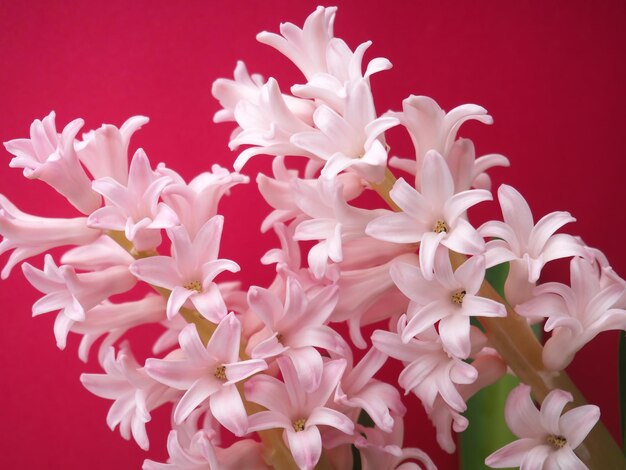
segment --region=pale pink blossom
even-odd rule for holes
[[[90,349],[95,342],[104,335],[105,336],[98,349],[99,362],[103,362],[104,355],[113,344],[131,328],[142,325],[164,321],[166,317],[165,312],[165,302],[161,295],[149,294],[140,300],[118,303],[104,302],[87,311],[84,320],[79,322],[72,322],[69,331],[79,334],[84,335],[81,340],[78,353],[81,360],[87,362]]]
[[[265,327],[250,337],[247,347],[251,357],[266,359],[280,355],[290,356],[300,382],[306,391],[312,391],[319,387],[324,365],[322,357],[315,348],[321,348],[343,356],[349,352],[349,347],[342,337],[326,323],[336,304],[338,295],[336,286],[327,286],[309,297],[294,277],[288,277],[286,283],[286,292],[284,302],[269,290],[252,285],[248,292],[248,303],[253,313],[263,321]]]
[[[74,140],[78,132],[85,122],[81,119],[77,119],[67,124],[62,133],[58,135],[55,124],[55,114],[53,110],[43,121],[37,119],[31,124],[30,133],[30,139],[15,139],[4,143],[7,150],[15,156],[10,162],[10,166],[14,168],[23,168],[23,175],[30,179],[40,179],[48,184],[65,197],[79,210],[85,214],[89,214],[101,206],[102,201],[100,196],[91,189],[91,181],[80,164],[74,148]]]
[[[309,77],[307,83],[302,85],[292,85],[291,92],[296,96],[310,99],[328,106],[341,115],[345,109],[348,91],[354,83],[364,80],[369,86],[369,77],[375,73],[389,69],[393,66],[388,59],[379,57],[371,60],[367,65],[365,72],[363,72],[363,56],[373,42],[367,41],[359,45],[353,52],[344,41],[338,38],[333,38],[328,42],[326,54],[327,72],[319,71]]]
[[[267,409],[249,417],[249,432],[278,428],[284,429],[283,436],[299,468],[303,470],[312,470],[319,460],[322,450],[322,438],[318,426],[323,425],[333,427],[347,434],[352,434],[355,424],[344,414],[328,406],[331,398],[342,376],[346,364],[344,359],[325,362],[319,389],[306,392],[289,358],[279,358],[278,362],[284,382],[267,375],[257,375],[244,384],[246,399],[259,404]]]
[[[87,218],[83,217],[70,219],[64,218],[50,218],[34,216],[21,211],[0,193],[0,234],[3,238],[0,244],[0,254],[14,249],[1,273],[1,279],[7,279],[13,267],[23,260],[54,248],[69,245],[81,245],[90,243],[100,236],[102,231],[87,227]]]
[[[519,439],[498,450],[486,458],[485,464],[493,468],[520,467],[524,469],[536,469],[555,470],[559,469],[584,470],[588,468],[574,452],[600,418],[600,409],[594,405],[585,405],[574,408],[562,415],[563,410],[567,403],[573,400],[571,394],[562,390],[553,390],[546,396],[539,411],[533,403],[530,395],[531,387],[521,384],[509,393],[505,407],[505,419],[510,429]]]
[[[173,181],[167,176],[160,176],[151,169],[148,158],[142,149],[138,149],[131,161],[127,185],[123,184],[111,177],[103,177],[93,182],[93,189],[105,197],[106,205],[91,214],[88,220],[88,226],[108,230],[123,231],[127,239],[132,242],[137,252],[149,251],[157,247],[161,242],[161,229],[172,227],[179,223],[175,213],[167,205],[158,202],[162,190]]]
[[[222,78],[215,80],[212,87],[212,94],[219,102],[223,109],[218,110],[213,118],[214,122],[221,122],[236,121],[235,109],[240,102],[246,102],[258,106],[260,103],[260,95],[265,82],[263,78],[260,74],[250,74],[242,61],[238,61],[234,71],[234,80]],[[312,115],[316,105],[310,100],[297,98],[286,94],[282,94],[286,106],[301,120],[309,124],[312,124]]]
[[[149,442],[145,426],[151,419],[150,412],[165,403],[174,400],[179,393],[159,383],[148,376],[133,356],[127,343],[123,343],[116,357],[114,347],[109,348],[102,364],[106,374],[82,374],[80,378],[82,384],[91,392],[100,397],[114,401],[107,415],[107,424],[113,431],[118,424],[120,433],[127,441],[131,436],[143,450],[148,450]]]
[[[103,234],[91,243],[78,246],[67,251],[61,256],[61,263],[65,265],[72,265],[76,270],[95,271],[105,269],[115,266],[128,266],[135,260],[133,256],[110,237]]]
[[[454,180],[455,191],[456,193],[473,188],[491,190],[491,180],[486,171],[496,166],[505,167],[510,166],[510,162],[505,156],[498,154],[488,154],[476,158],[474,143],[470,139],[457,139],[450,149],[445,158]]]
[[[172,358],[161,360],[151,358],[146,361],[146,371],[154,379],[171,387],[185,392],[174,411],[174,421],[179,423],[186,419],[194,409],[208,399],[211,412],[217,421],[236,435],[241,436],[247,432],[248,422],[243,403],[235,384],[267,368],[266,361],[255,359],[239,361],[239,349],[241,333],[241,324],[234,314],[230,313],[219,324],[206,346],[202,344],[194,324],[190,324],[181,331],[179,338],[182,354],[173,354]]]
[[[403,212],[392,212],[369,223],[366,230],[367,234],[377,239],[398,243],[420,243],[419,253],[422,272],[426,279],[432,279],[436,248],[441,244],[454,251],[465,254],[481,254],[484,250],[484,240],[465,218],[466,211],[475,204],[492,199],[491,192],[484,190],[470,190],[455,194],[453,180],[449,169],[442,156],[435,151],[426,153],[421,174],[421,193],[417,191],[401,178],[394,185],[390,193],[391,198]]]
[[[136,279],[130,273],[127,266],[116,266],[94,272],[82,273],[77,274],[73,267],[63,265],[59,267],[54,262],[51,255],[47,254],[45,258],[43,270],[37,269],[25,262],[22,266],[24,274],[27,279],[34,287],[45,295],[33,304],[32,310],[33,316],[60,310],[56,318],[54,326],[54,332],[58,347],[64,350],[67,335],[74,322],[84,321],[86,312],[93,308],[111,296],[128,291],[136,284]]]
[[[322,172],[322,176],[331,178],[348,169],[352,170],[368,181],[379,182],[384,178],[387,159],[387,149],[385,148],[383,134],[386,130],[399,124],[396,118],[385,116],[377,118],[371,91],[365,79],[361,79],[348,87],[342,115],[324,105],[319,106],[312,116],[317,129],[294,134],[290,139],[291,143],[326,162]]]
[[[570,261],[570,287],[557,282],[553,282],[542,284],[534,289],[534,298],[523,304],[516,306],[517,312],[524,316],[535,317],[547,317],[544,330],[553,332],[543,348],[543,362],[548,370],[561,370],[568,366],[573,359],[575,354],[597,335],[603,331],[616,330],[626,330],[626,309],[618,307],[626,289],[623,284],[611,283],[602,287],[598,268],[583,258],[575,257]]]
[[[459,434],[467,429],[469,422],[467,418],[447,404],[441,397],[437,397],[432,408],[428,413],[429,418],[436,430],[437,442],[442,449],[450,454],[454,452],[456,447],[455,440],[452,435],[452,431]],[[466,401],[481,389],[498,381],[507,372],[507,364],[499,357],[495,351],[489,348],[485,348],[475,356],[471,366],[476,369],[478,376],[472,384],[462,384],[457,386],[460,395]]]
[[[243,145],[252,145],[239,154],[233,165],[236,171],[240,171],[249,159],[256,155],[262,154],[271,155],[284,155],[311,156],[289,141],[291,136],[299,132],[308,131],[312,129],[309,123],[301,119],[289,108],[283,95],[275,79],[270,78],[260,91],[257,103],[243,100],[238,102],[234,111],[234,116],[240,128],[231,137],[229,144],[230,149],[234,150]]]
[[[326,62],[328,45],[333,37],[333,25],[337,8],[333,7],[326,8],[318,6],[315,11],[307,17],[302,29],[291,23],[281,23],[280,28],[281,35],[264,31],[257,35],[257,40],[274,48],[285,56],[298,67],[308,79],[317,73],[328,71]]]
[[[167,233],[172,242],[171,249],[171,256],[155,256],[137,260],[131,265],[130,270],[137,278],[154,285],[170,290],[167,306],[167,315],[170,320],[185,305],[193,305],[198,312],[213,323],[218,323],[227,313],[226,305],[214,280],[217,275],[224,271],[237,272],[240,268],[233,260],[217,259],[220,245],[223,223],[223,216],[217,214],[202,226],[193,241],[183,226],[168,229]]]
[[[91,174],[94,179],[109,177],[124,185],[128,183],[128,153],[130,141],[133,134],[150,120],[144,116],[133,116],[124,122],[120,128],[110,124],[103,124],[100,128],[83,134],[83,140],[75,145],[78,158]]]
[[[483,237],[492,237],[497,238],[486,243],[486,264],[487,268],[506,262],[510,262],[510,268],[505,288],[506,300],[513,305],[523,302],[532,297],[532,289],[539,278],[543,267],[547,262],[564,257],[579,256],[592,258],[589,252],[579,240],[568,234],[553,234],[561,227],[576,220],[567,212],[555,212],[545,215],[535,225],[530,208],[521,194],[511,186],[501,185],[498,190],[498,198],[505,222],[490,221],[482,225],[478,230]]]
[[[466,404],[459,392],[457,386],[463,384],[471,384],[477,379],[478,373],[474,367],[458,358],[448,354],[434,328],[427,329],[407,343],[403,342],[401,336],[406,324],[406,319],[403,315],[398,322],[397,333],[380,330],[375,331],[372,336],[372,342],[374,347],[386,354],[403,362],[406,366],[398,378],[398,383],[408,393],[412,392],[421,399],[427,411],[433,408],[436,399],[439,395],[454,411],[464,412],[466,408]],[[471,327],[472,343],[474,350],[481,349],[486,340],[483,334],[475,327]]]
[[[418,264],[418,257],[413,253],[406,253],[395,257],[385,263],[376,266],[350,270],[342,270],[338,281],[339,291],[339,301],[336,308],[331,317],[333,322],[347,321],[350,329],[350,337],[357,347],[364,349],[367,345],[359,329],[363,326],[389,318],[395,318],[406,311],[408,300],[398,289],[390,276],[389,271],[393,262],[402,261],[407,263]],[[371,249],[376,250],[375,245]]]
[[[173,430],[168,434],[167,447],[169,456],[168,463],[161,463],[150,460],[145,460],[142,467],[143,470],[262,470],[270,468],[264,463],[262,456],[263,445],[250,439],[239,440],[227,448],[222,448],[213,443],[210,434],[203,430],[199,431],[188,441],[182,437],[180,432]]]
[[[406,409],[396,388],[390,384],[372,378],[387,361],[388,356],[372,347],[359,362],[356,366],[352,367],[352,356],[351,351],[346,357],[349,361],[343,378],[336,390],[335,399],[337,403],[356,410],[363,409],[379,428],[385,432],[391,432],[398,416],[402,416],[406,413]]]
[[[485,277],[485,261],[483,255],[477,255],[470,258],[453,272],[447,250],[439,250],[435,258],[434,271],[434,280],[426,280],[417,266],[401,263],[395,263],[391,266],[390,275],[400,290],[410,299],[407,315],[409,320],[402,333],[402,341],[407,342],[415,336],[438,323],[438,331],[445,349],[458,358],[465,359],[469,356],[471,347],[470,338],[470,316],[503,317],[507,314],[503,304],[477,295]]]
[[[296,203],[302,212],[311,219],[302,221],[297,225],[294,235],[294,240],[321,240],[318,244],[309,250],[308,257],[309,266],[314,275],[319,278],[323,277],[329,260],[338,263],[343,261],[342,245],[347,241],[365,236],[365,227],[375,218],[385,212],[381,209],[377,210],[367,210],[351,206],[345,201],[341,184],[336,180],[328,180],[320,178],[315,186],[296,180],[292,183],[296,186],[294,193]]]
[[[431,97],[411,95],[403,101],[403,111],[386,113],[400,119],[402,125],[406,127],[414,146],[416,157],[415,162],[395,159],[394,166],[406,169],[416,177],[415,182],[416,188],[421,191],[423,162],[427,153],[433,150],[447,158],[454,144],[458,130],[463,123],[469,120],[475,120],[487,124],[493,124],[493,119],[482,106],[471,104],[461,105],[446,113]]]
[[[404,423],[402,419],[397,419],[393,429],[388,432],[383,432],[379,429],[357,425],[358,436],[353,443],[360,453],[362,470],[379,470],[383,469],[390,470],[436,470],[437,468],[429,456],[419,448],[403,448],[404,428]]]
[[[275,224],[285,222],[295,218],[302,213],[297,201],[300,196],[298,192],[298,186],[293,182],[297,181],[301,184],[307,184],[316,188],[318,184],[317,179],[299,179],[297,171],[287,169],[283,156],[278,156],[272,161],[273,179],[263,174],[258,174],[256,180],[260,193],[269,205],[275,209],[262,221],[261,229],[264,233]],[[343,198],[347,201],[351,200],[359,196],[365,188],[362,180],[358,175],[351,173],[345,173],[337,176],[339,182],[342,189]]]

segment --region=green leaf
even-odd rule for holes
[[[461,464],[462,470],[480,470],[488,468],[484,463],[486,457],[503,446],[517,439],[510,431],[504,419],[504,405],[509,392],[520,383],[514,376],[506,375],[496,383],[480,391],[468,401],[468,409],[465,414],[469,421],[469,427],[459,436]]]
[[[621,417],[622,433],[622,450],[626,456],[626,333],[622,331],[619,337],[619,361],[618,365],[619,369],[619,405]]]

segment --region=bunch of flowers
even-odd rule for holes
[[[239,152],[232,172],[216,165],[188,182],[164,164],[153,165],[142,148],[128,156],[131,136],[149,120],[142,116],[131,117],[120,128],[108,124],[78,136],[84,122],[78,118],[57,132],[54,112],[32,124],[29,138],[6,141],[13,168],[22,168],[26,178],[46,181],[82,214],[69,220],[25,214],[0,194],[0,253],[12,251],[1,275],[5,279],[20,262],[26,279],[44,295],[33,306],[33,316],[57,311],[54,332],[58,347],[64,349],[69,332],[82,335],[78,355],[86,361],[94,344],[104,373],[83,373],[80,381],[94,394],[113,401],[106,423],[146,450],[149,444],[146,427],[155,408],[172,404],[167,464],[145,460],[144,469],[352,468],[358,458],[362,469],[436,468],[428,455],[419,449],[402,447],[406,408],[397,388],[374,377],[388,360],[404,364],[396,384],[421,400],[444,451],[455,451],[454,434],[467,429],[467,398],[509,372],[524,382],[511,392],[505,410],[506,422],[519,439],[486,458],[490,467],[557,468],[617,468],[624,463],[622,453],[599,421],[599,407],[586,404],[563,370],[582,347],[602,331],[626,329],[626,285],[599,251],[558,229],[575,220],[567,211],[548,214],[536,221],[519,191],[504,184],[496,190],[503,220],[472,225],[467,210],[494,199],[487,170],[510,162],[498,153],[477,157],[473,143],[456,135],[465,120],[493,123],[485,108],[468,103],[445,113],[431,97],[411,96],[403,101],[401,111],[377,114],[369,77],[392,67],[388,59],[376,58],[363,65],[369,41],[352,50],[332,33],[336,9],[318,7],[301,27],[282,23],[279,34],[263,32],[256,38],[286,56],[303,73],[303,82],[283,91],[275,79],[249,73],[242,61],[236,65],[233,79],[217,79],[212,93],[222,106],[214,121],[236,123],[229,145]],[[218,211],[220,199],[250,178],[238,172],[256,155],[272,156],[272,174],[255,177],[261,195],[272,208],[260,229],[275,232],[281,244],[262,257],[261,263],[275,266],[275,277],[269,286],[242,289],[240,283],[220,281],[221,272],[239,272],[237,262],[218,257],[224,218]],[[153,357],[139,364],[123,335],[131,328],[158,322],[165,329],[152,348]],[[391,156],[384,131],[403,126],[416,150],[410,158]],[[570,258],[571,283],[537,283],[545,264],[560,258]],[[502,298],[485,279],[486,270],[506,263],[508,270]],[[156,292],[123,303],[109,299],[146,283]],[[23,260],[63,246],[72,246],[57,261],[46,253],[42,270]],[[549,334],[542,347],[529,327],[539,322]],[[367,192],[380,194],[381,208],[370,209],[362,196]],[[342,337],[334,327],[347,323],[349,339]],[[233,443],[223,442],[224,429],[237,436]],[[362,331],[368,324],[376,328],[369,338]],[[305,166],[287,159],[304,156]],[[542,405],[538,411],[530,394]],[[162,249],[166,237],[172,247]]]

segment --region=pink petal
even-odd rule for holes
[[[459,253],[472,255],[484,253],[485,244],[483,239],[473,226],[469,222],[464,219],[457,219],[456,224],[453,228],[442,241],[443,244],[450,249]]]
[[[429,328],[435,325],[435,323],[444,317],[451,314],[451,310],[455,307],[450,302],[434,301],[418,310],[411,319],[410,319],[402,333],[402,342],[407,343],[415,336]],[[451,304],[449,306],[445,304]]]
[[[415,219],[404,213],[393,213],[393,214],[382,216],[368,223],[365,230],[366,234],[376,239],[398,243],[415,243],[420,241],[423,233],[417,226]]]
[[[600,409],[595,405],[583,405],[566,412],[560,419],[560,427],[562,435],[566,437],[567,441],[567,446],[575,450],[583,441],[598,421],[600,417]]]
[[[463,314],[469,316],[503,317],[507,315],[506,309],[504,305],[491,299],[470,295],[466,295],[463,300],[462,311]]]
[[[407,183],[403,178],[399,178],[394,185],[390,192],[390,196],[402,211],[411,217],[418,220],[429,219],[431,215],[431,206],[428,200],[414,188]]]
[[[273,377],[263,374],[254,377],[245,383],[245,395],[247,400],[258,404],[272,411],[278,412],[282,414],[288,414],[290,407],[290,401],[284,383]]]
[[[469,318],[457,313],[447,316],[440,321],[439,326],[439,332],[443,344],[446,350],[456,357],[465,359],[469,356],[471,347],[470,340],[470,322]]]
[[[215,283],[211,283],[206,287],[204,292],[198,293],[194,291],[191,291],[192,295],[190,299],[194,306],[201,315],[213,323],[219,323],[224,318],[227,313],[227,308],[218,287]]]
[[[257,373],[267,369],[267,363],[261,359],[249,359],[251,360],[241,361],[225,365],[225,371],[228,381],[226,385],[235,383],[248,378]]]
[[[217,379],[213,380],[209,378],[204,378],[196,381],[187,391],[179,401],[174,411],[174,421],[178,424],[182,423],[191,413],[192,411],[209,397],[219,391],[222,387],[222,386]]]
[[[335,428],[347,434],[352,434],[354,430],[354,422],[345,415],[336,410],[324,407],[316,407],[306,420],[306,427],[312,426],[327,425]]]
[[[484,279],[485,271],[485,257],[481,255],[477,255],[469,258],[455,271],[454,275],[467,294],[474,295],[480,288]]]
[[[528,251],[536,256],[541,252],[549,238],[554,234],[554,232],[566,224],[577,220],[567,212],[554,212],[546,215],[538,221],[531,231],[528,243]]]
[[[248,421],[246,412],[238,390],[235,385],[224,384],[220,389],[211,395],[209,400],[211,412],[217,421],[237,436],[243,436],[247,431],[248,425]]]
[[[235,314],[231,312],[227,316],[222,319],[210,339],[206,349],[211,356],[221,361],[225,364],[232,363],[238,361],[241,330],[241,325]]]
[[[443,157],[435,150],[429,150],[424,157],[421,180],[421,191],[423,195],[431,204],[435,211],[442,211],[446,202],[454,193],[454,183],[449,169]]]
[[[544,464],[544,468],[551,470],[553,469],[558,470],[562,469],[573,470],[588,470],[588,467],[579,458],[570,447],[569,444],[561,449],[551,452]]]
[[[320,354],[314,347],[303,347],[296,349],[288,349],[284,354],[290,358],[298,376],[300,384],[306,392],[312,392],[318,388],[321,380],[324,364]]]
[[[493,200],[491,193],[485,190],[468,190],[456,194],[449,199],[445,204],[443,208],[443,215],[445,220],[452,224],[471,207],[481,202]]]
[[[264,324],[270,328],[273,328],[275,323],[279,320],[283,313],[283,306],[279,299],[273,293],[266,289],[255,286],[251,286],[248,291],[247,298],[249,305],[257,316],[262,320]]]
[[[250,433],[262,430],[279,428],[288,429],[293,429],[293,423],[283,414],[273,411],[261,411],[248,417],[248,427],[247,431]]]
[[[318,462],[321,455],[322,447],[322,443],[321,436],[317,427],[312,426],[298,432],[286,428],[285,432],[289,447],[296,463],[301,470],[312,470]]]
[[[517,239],[523,246],[528,242],[534,225],[533,217],[529,207],[522,195],[517,190],[510,186],[502,184],[498,190],[498,198],[505,223],[510,226]]]
[[[508,426],[515,435],[521,438],[535,438],[545,433],[540,421],[540,415],[531,398],[529,385],[521,384],[510,392],[506,402],[505,411],[505,419]]]
[[[541,425],[551,434],[556,435],[561,435],[561,431],[559,423],[562,412],[567,403],[571,402],[573,399],[570,393],[559,389],[551,391],[546,397],[541,405],[540,416]]]
[[[185,360],[162,360],[150,358],[146,360],[145,369],[149,376],[161,383],[180,390],[187,390],[201,376],[206,373],[206,367],[199,367],[190,363]]]
[[[425,279],[430,280],[434,278],[434,263],[437,250],[440,244],[446,235],[445,231],[441,233],[427,232],[423,234],[420,244],[419,253],[420,268]]]
[[[204,367],[209,363],[213,362],[213,358],[208,354],[207,349],[200,338],[195,324],[190,324],[184,327],[179,335],[178,340],[182,350],[189,361],[193,364],[199,367]]]
[[[488,456],[485,460],[485,464],[493,468],[500,468],[519,467],[522,461],[529,451],[530,451],[536,447],[538,443],[537,439],[519,439],[507,445]],[[539,470],[544,467],[540,465],[536,467],[529,467],[529,470]]]
[[[168,298],[166,310],[167,313],[167,317],[170,321],[176,315],[183,306],[189,297],[196,293],[195,291],[184,288],[185,287],[176,286],[171,292]]]
[[[129,268],[131,273],[139,279],[151,284],[166,288],[171,290],[183,283],[176,269],[176,266],[173,258],[164,256],[155,256],[138,260],[131,264]]]

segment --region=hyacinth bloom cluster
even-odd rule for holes
[[[78,355],[86,362],[94,343],[103,372],[82,374],[81,383],[95,395],[113,401],[106,423],[145,450],[150,445],[146,428],[153,410],[164,405],[172,408],[172,429],[167,440],[168,462],[145,461],[144,469],[331,468],[352,468],[355,451],[364,469],[436,469],[435,463],[421,449],[403,447],[404,420],[409,418],[399,389],[420,399],[434,426],[438,443],[447,453],[455,450],[455,434],[467,429],[467,399],[508,372],[519,373],[487,329],[475,325],[522,316],[522,323],[542,321],[548,336],[542,351],[543,370],[558,376],[583,346],[605,330],[626,330],[626,282],[617,275],[600,251],[586,246],[579,237],[557,231],[575,219],[567,212],[550,213],[537,221],[520,192],[505,184],[493,191],[487,169],[510,164],[502,154],[477,156],[471,140],[456,137],[464,121],[493,122],[485,108],[469,103],[445,113],[432,98],[411,95],[402,102],[400,111],[377,112],[369,77],[392,67],[386,58],[363,62],[369,41],[353,49],[332,34],[336,9],[318,7],[300,27],[284,22],[279,34],[263,32],[256,39],[280,52],[302,72],[302,82],[281,88],[276,80],[249,73],[243,62],[237,63],[233,79],[216,79],[212,91],[222,108],[213,119],[235,124],[229,146],[238,152],[232,172],[216,165],[187,182],[172,169],[151,161],[143,148],[129,154],[131,136],[149,119],[133,116],[120,127],[107,124],[79,135],[83,122],[79,118],[57,130],[54,112],[32,124],[29,137],[6,142],[11,167],[22,168],[26,178],[43,180],[80,212],[70,220],[25,214],[0,194],[0,253],[10,252],[2,278],[20,263],[26,278],[43,296],[33,306],[32,314],[56,313],[54,336],[62,349],[70,332],[82,336]],[[599,408],[582,404],[560,415],[572,395],[553,386],[538,412],[530,396],[531,387],[522,384],[512,392],[506,406],[506,422],[519,439],[491,455],[485,463],[495,468],[517,465],[526,468],[588,468],[574,453],[599,419]],[[220,199],[251,179],[240,173],[251,158],[272,158],[271,173],[256,175],[259,192],[270,207],[260,230],[274,230],[280,243],[260,260],[276,269],[271,285],[242,288],[238,282],[224,282],[222,272],[238,273],[237,260],[220,258],[220,242],[228,217],[218,213]],[[148,358],[137,359],[124,335],[130,329],[155,322],[164,328]],[[410,157],[391,156],[384,132],[396,126],[407,131],[415,151]],[[544,265],[561,258],[571,259],[571,285],[539,281]],[[476,205],[490,203],[500,205],[503,220],[474,225],[467,212]],[[486,289],[486,270],[508,263],[504,299]],[[403,370],[392,384],[375,377],[388,360],[401,362]],[[358,196],[374,191],[381,195],[379,207],[363,207]],[[137,284],[150,285],[156,293],[134,295]],[[306,165],[290,167],[288,156],[305,158]],[[237,436],[233,444],[222,441],[223,429]],[[69,246],[57,261],[47,251]],[[134,299],[121,302],[110,298],[120,293]],[[337,331],[346,322],[349,338]],[[43,260],[25,260],[47,252]],[[362,327],[375,325],[368,337]]]

